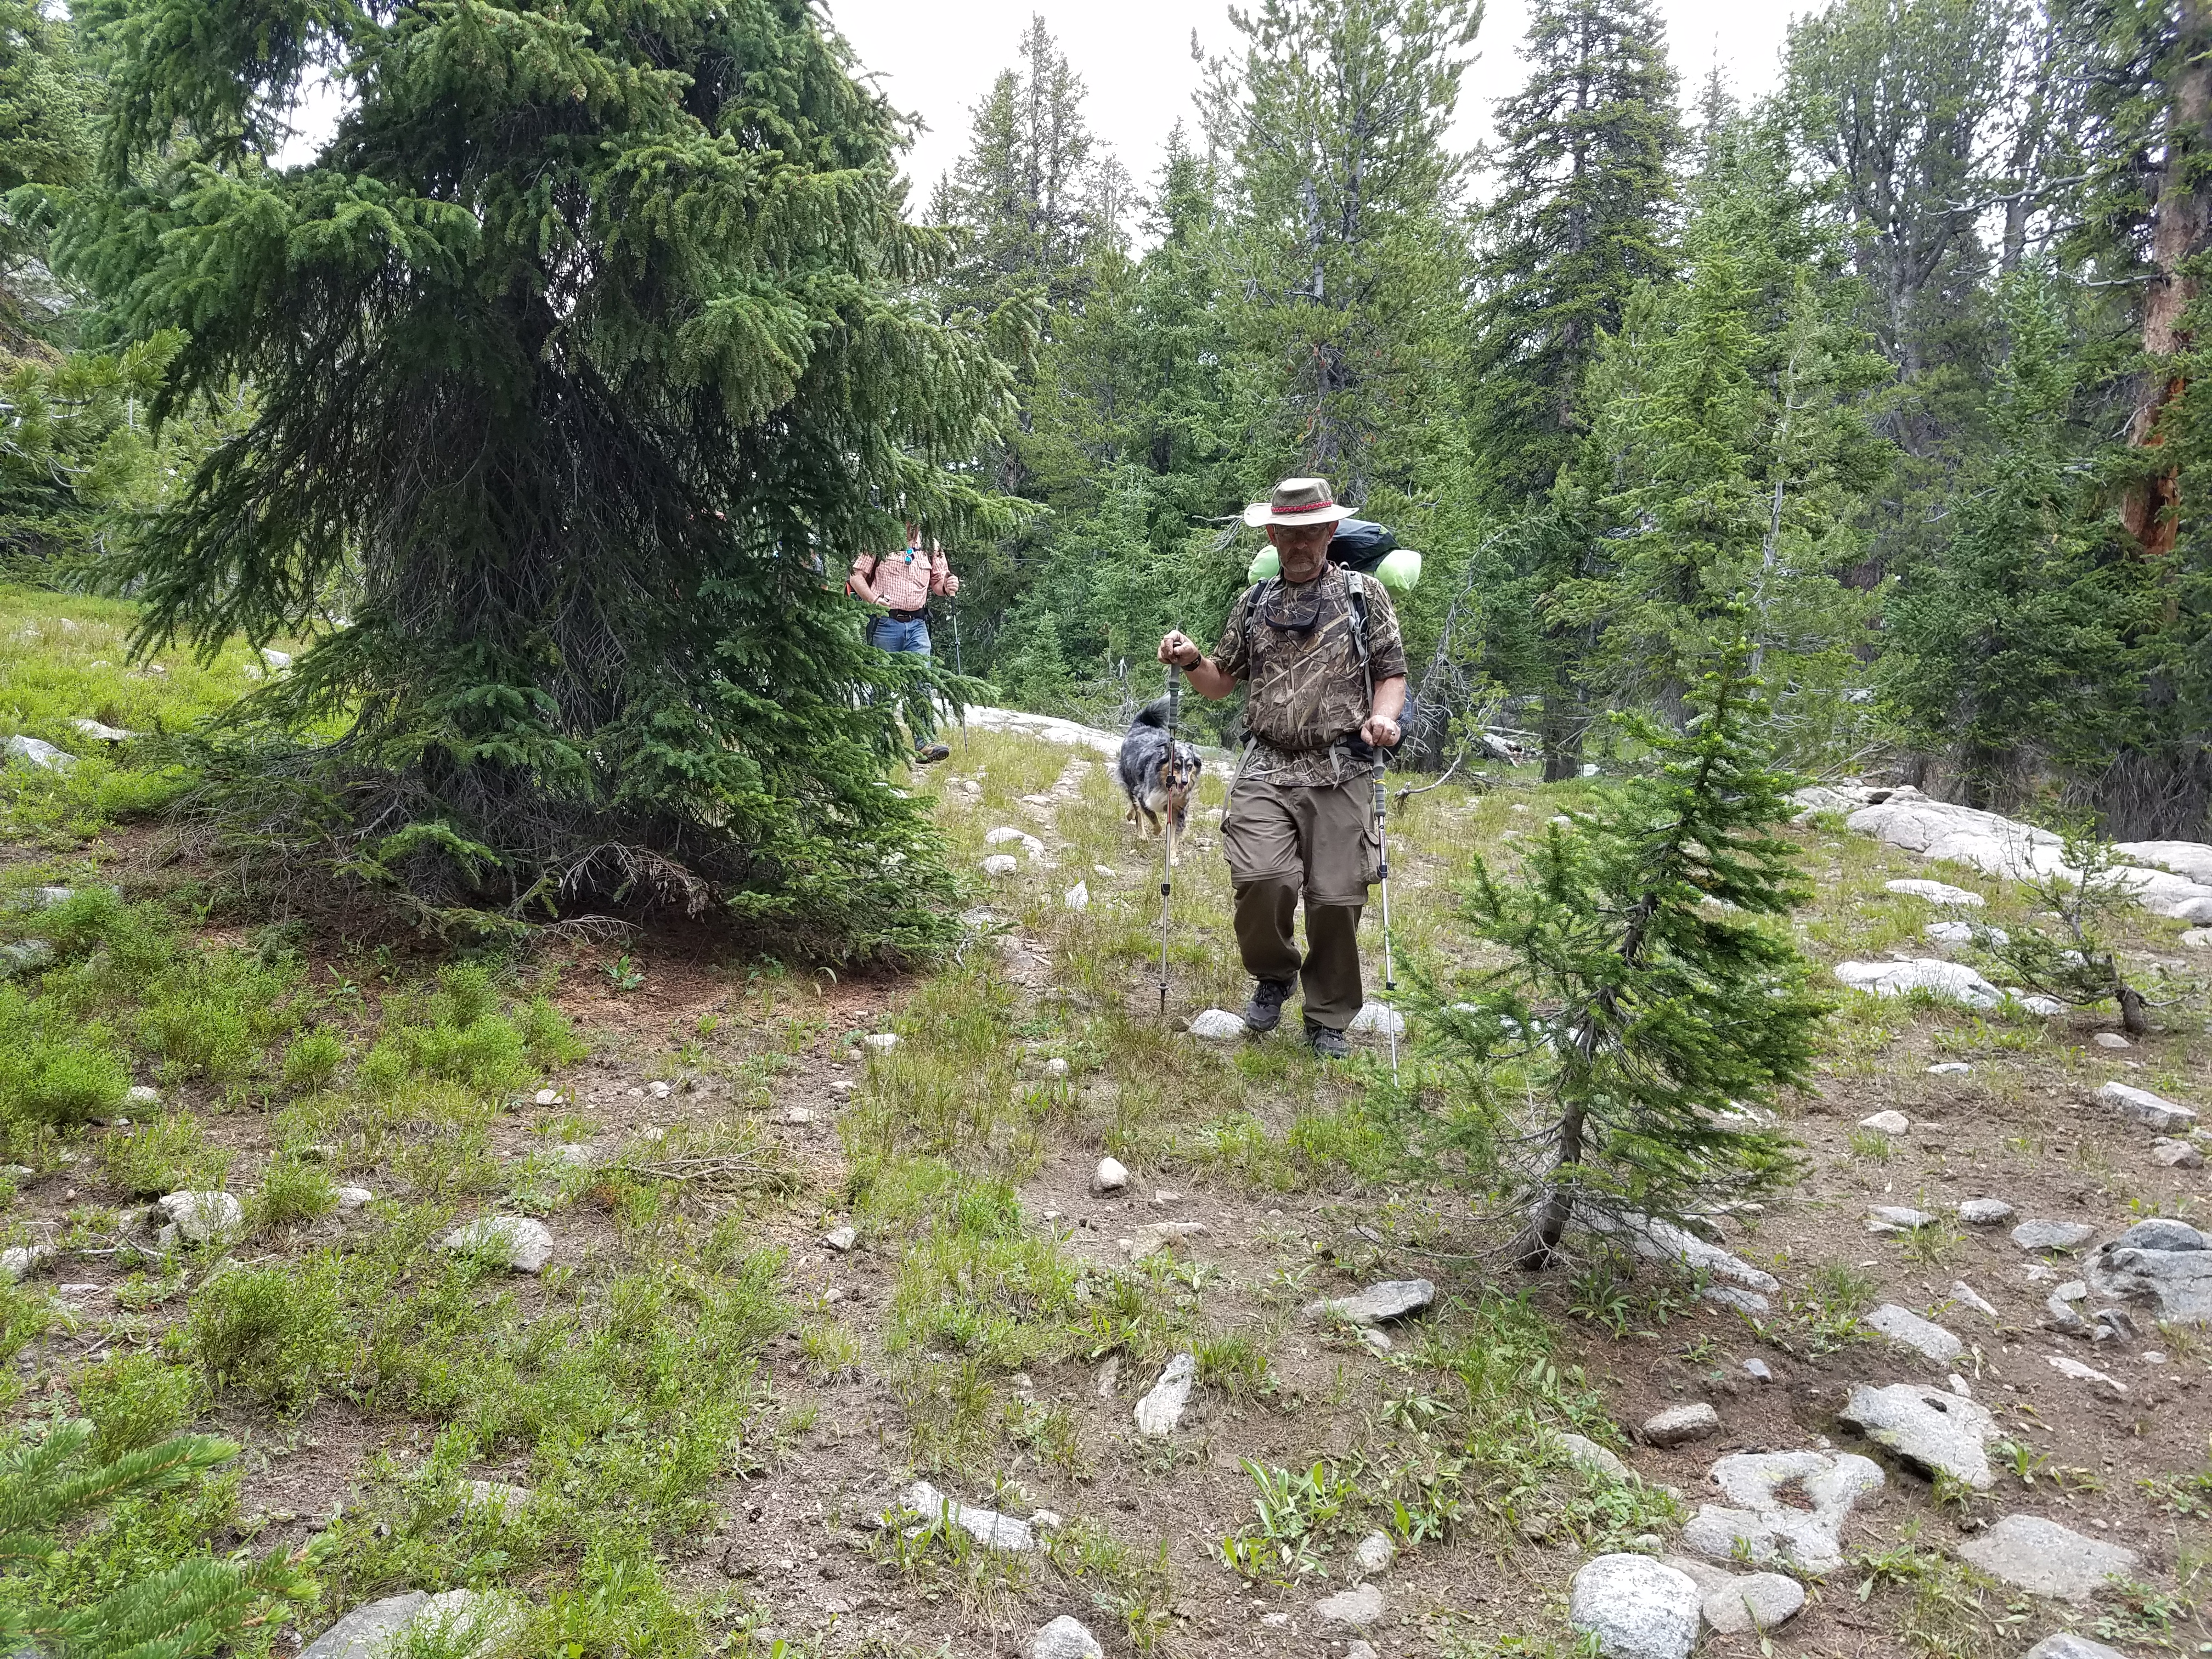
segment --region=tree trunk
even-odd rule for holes
[[[2205,181],[2203,161],[2212,116],[2212,0],[2182,0],[2173,75],[2168,87],[2166,143],[2160,166],[2151,251],[2155,274],[2143,301],[2142,345],[2148,358],[2129,432],[2130,442],[2139,448],[2159,448],[2166,442],[2160,417],[2186,387],[2184,375],[2161,364],[2185,350],[2191,341],[2181,322],[2197,290],[2197,280],[2184,272],[2185,264],[2204,249],[2212,222],[2212,191]],[[2151,472],[2131,488],[2123,507],[2123,521],[2148,556],[2163,558],[2174,550],[2179,496],[2179,470],[2169,464]]]
[[[2116,977],[2116,998],[2120,1010],[2124,1029],[2130,1036],[2141,1036],[2148,1034],[2149,1028],[2144,1000],[2139,992]]]
[[[1551,1266],[1573,1212],[1573,1189],[1555,1181],[1548,1188],[1516,1246],[1517,1265],[1526,1271],[1541,1271]],[[1580,1164],[1584,1122],[1584,1111],[1578,1107],[1569,1109],[1560,1121],[1556,1170],[1573,1167]]]
[[[1583,723],[1578,702],[1569,690],[1556,689],[1545,695],[1540,722],[1544,751],[1544,781],[1562,781],[1579,775],[1583,750]]]

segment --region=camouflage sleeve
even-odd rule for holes
[[[1409,669],[1400,627],[1388,589],[1380,582],[1363,575],[1359,576],[1365,595],[1369,659],[1375,682],[1407,676]]]
[[[1232,607],[1212,657],[1217,667],[1234,679],[1245,679],[1249,678],[1247,618],[1255,586],[1248,588]]]

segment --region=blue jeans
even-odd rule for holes
[[[867,643],[887,653],[931,655],[931,644],[926,619],[920,617],[909,622],[902,622],[888,615],[878,615],[871,619],[866,634]]]

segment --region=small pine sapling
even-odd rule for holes
[[[2043,915],[2004,931],[1978,924],[1973,932],[1976,944],[2004,963],[2012,975],[2036,991],[2072,1006],[2091,1006],[2109,1001],[2118,1006],[2124,1030],[2136,1036],[2148,1033],[2149,1002],[2140,988],[2130,982],[2104,933],[2112,915],[2131,905],[2144,872],[2122,861],[2112,842],[2085,824],[2063,830],[2060,862],[2021,878],[2021,884]]]
[[[212,1437],[181,1434],[107,1460],[89,1453],[94,1424],[81,1419],[56,1423],[41,1438],[21,1437],[0,1450],[0,1651],[64,1654],[76,1659],[189,1659],[234,1645],[242,1633],[264,1625],[289,1603],[312,1601],[317,1588],[307,1571],[326,1542],[319,1537],[292,1552],[272,1551],[258,1559],[198,1557],[123,1585],[94,1601],[69,1607],[47,1605],[40,1592],[36,1569],[64,1550],[58,1536],[111,1504],[192,1480],[237,1455],[237,1444]]]
[[[1553,1264],[1571,1223],[1616,1232],[1626,1218],[1682,1218],[1717,1198],[1778,1185],[1795,1167],[1783,1137],[1742,1109],[1806,1078],[1826,1004],[1809,989],[1808,964],[1786,934],[1767,925],[1810,896],[1794,868],[1794,845],[1771,832],[1794,810],[1755,724],[1760,710],[1739,612],[1688,702],[1692,715],[1681,733],[1623,716],[1622,726],[1649,746],[1657,764],[1565,828],[1554,825],[1518,883],[1503,879],[1478,860],[1462,911],[1475,936],[1510,959],[1485,974],[1470,1000],[1430,1009],[1449,1062],[1472,1100],[1470,1146],[1529,1216],[1516,1255],[1531,1269]]]

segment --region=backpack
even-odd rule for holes
[[[1326,556],[1330,563],[1373,577],[1386,586],[1410,592],[1419,580],[1423,562],[1418,550],[1400,548],[1393,531],[1377,523],[1353,519],[1340,520]],[[1279,559],[1272,545],[1262,545],[1248,570],[1248,580],[1256,582],[1279,574]]]

